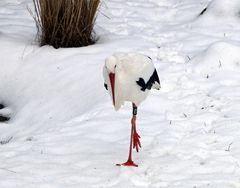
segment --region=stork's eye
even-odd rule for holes
[[[114,68],[115,69],[117,65],[115,65]]]

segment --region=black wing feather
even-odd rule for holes
[[[106,83],[104,83],[104,86],[107,91],[108,89],[108,87]]]
[[[135,82],[141,87],[142,92],[143,91],[145,91],[147,86],[146,85],[146,84],[143,78],[139,78],[139,80]]]
[[[135,82],[141,87],[142,92],[143,91],[147,90],[146,89],[150,90],[151,89],[153,84],[156,82],[160,84],[160,82],[156,69],[155,69],[153,73],[147,82],[146,84],[143,78],[139,78],[139,80]]]

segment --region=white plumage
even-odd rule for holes
[[[141,91],[141,88],[136,82],[141,78],[147,82],[154,72],[155,68],[150,58],[144,55],[135,53],[116,53],[106,59],[104,68],[103,69],[104,81],[107,86],[110,95],[113,99],[112,93],[112,89],[109,77],[109,73],[115,73],[115,92],[114,90],[115,96],[115,110],[118,110],[124,103],[124,101],[128,101],[133,102],[137,107],[147,97],[150,90],[146,89],[145,91]],[[156,89],[160,89],[160,82],[155,81],[152,87]]]

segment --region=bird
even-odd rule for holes
[[[103,67],[104,87],[108,92],[112,100],[112,103],[116,111],[117,111],[123,106],[125,101],[132,102],[132,111],[131,128],[130,143],[128,159],[125,163],[115,164],[118,166],[132,166],[137,167],[138,165],[133,161],[132,156],[132,149],[134,149],[138,152],[141,147],[140,137],[137,132],[136,125],[137,111],[139,106],[147,97],[151,89],[155,89],[159,90],[161,87],[159,77],[155,67],[150,57],[140,53],[126,53],[118,52],[111,55],[105,59],[105,64]]]

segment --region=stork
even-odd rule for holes
[[[106,58],[105,62],[105,66],[103,67],[104,85],[108,91],[112,99],[113,106],[117,112],[126,100],[132,102],[132,109],[131,130],[130,143],[129,154],[127,162],[120,164],[116,164],[119,166],[138,166],[132,159],[132,149],[136,149],[137,153],[141,147],[140,137],[136,130],[136,125],[137,109],[141,102],[145,100],[149,93],[152,88],[159,90],[161,86],[157,72],[150,57],[141,54],[135,53],[116,53]]]

